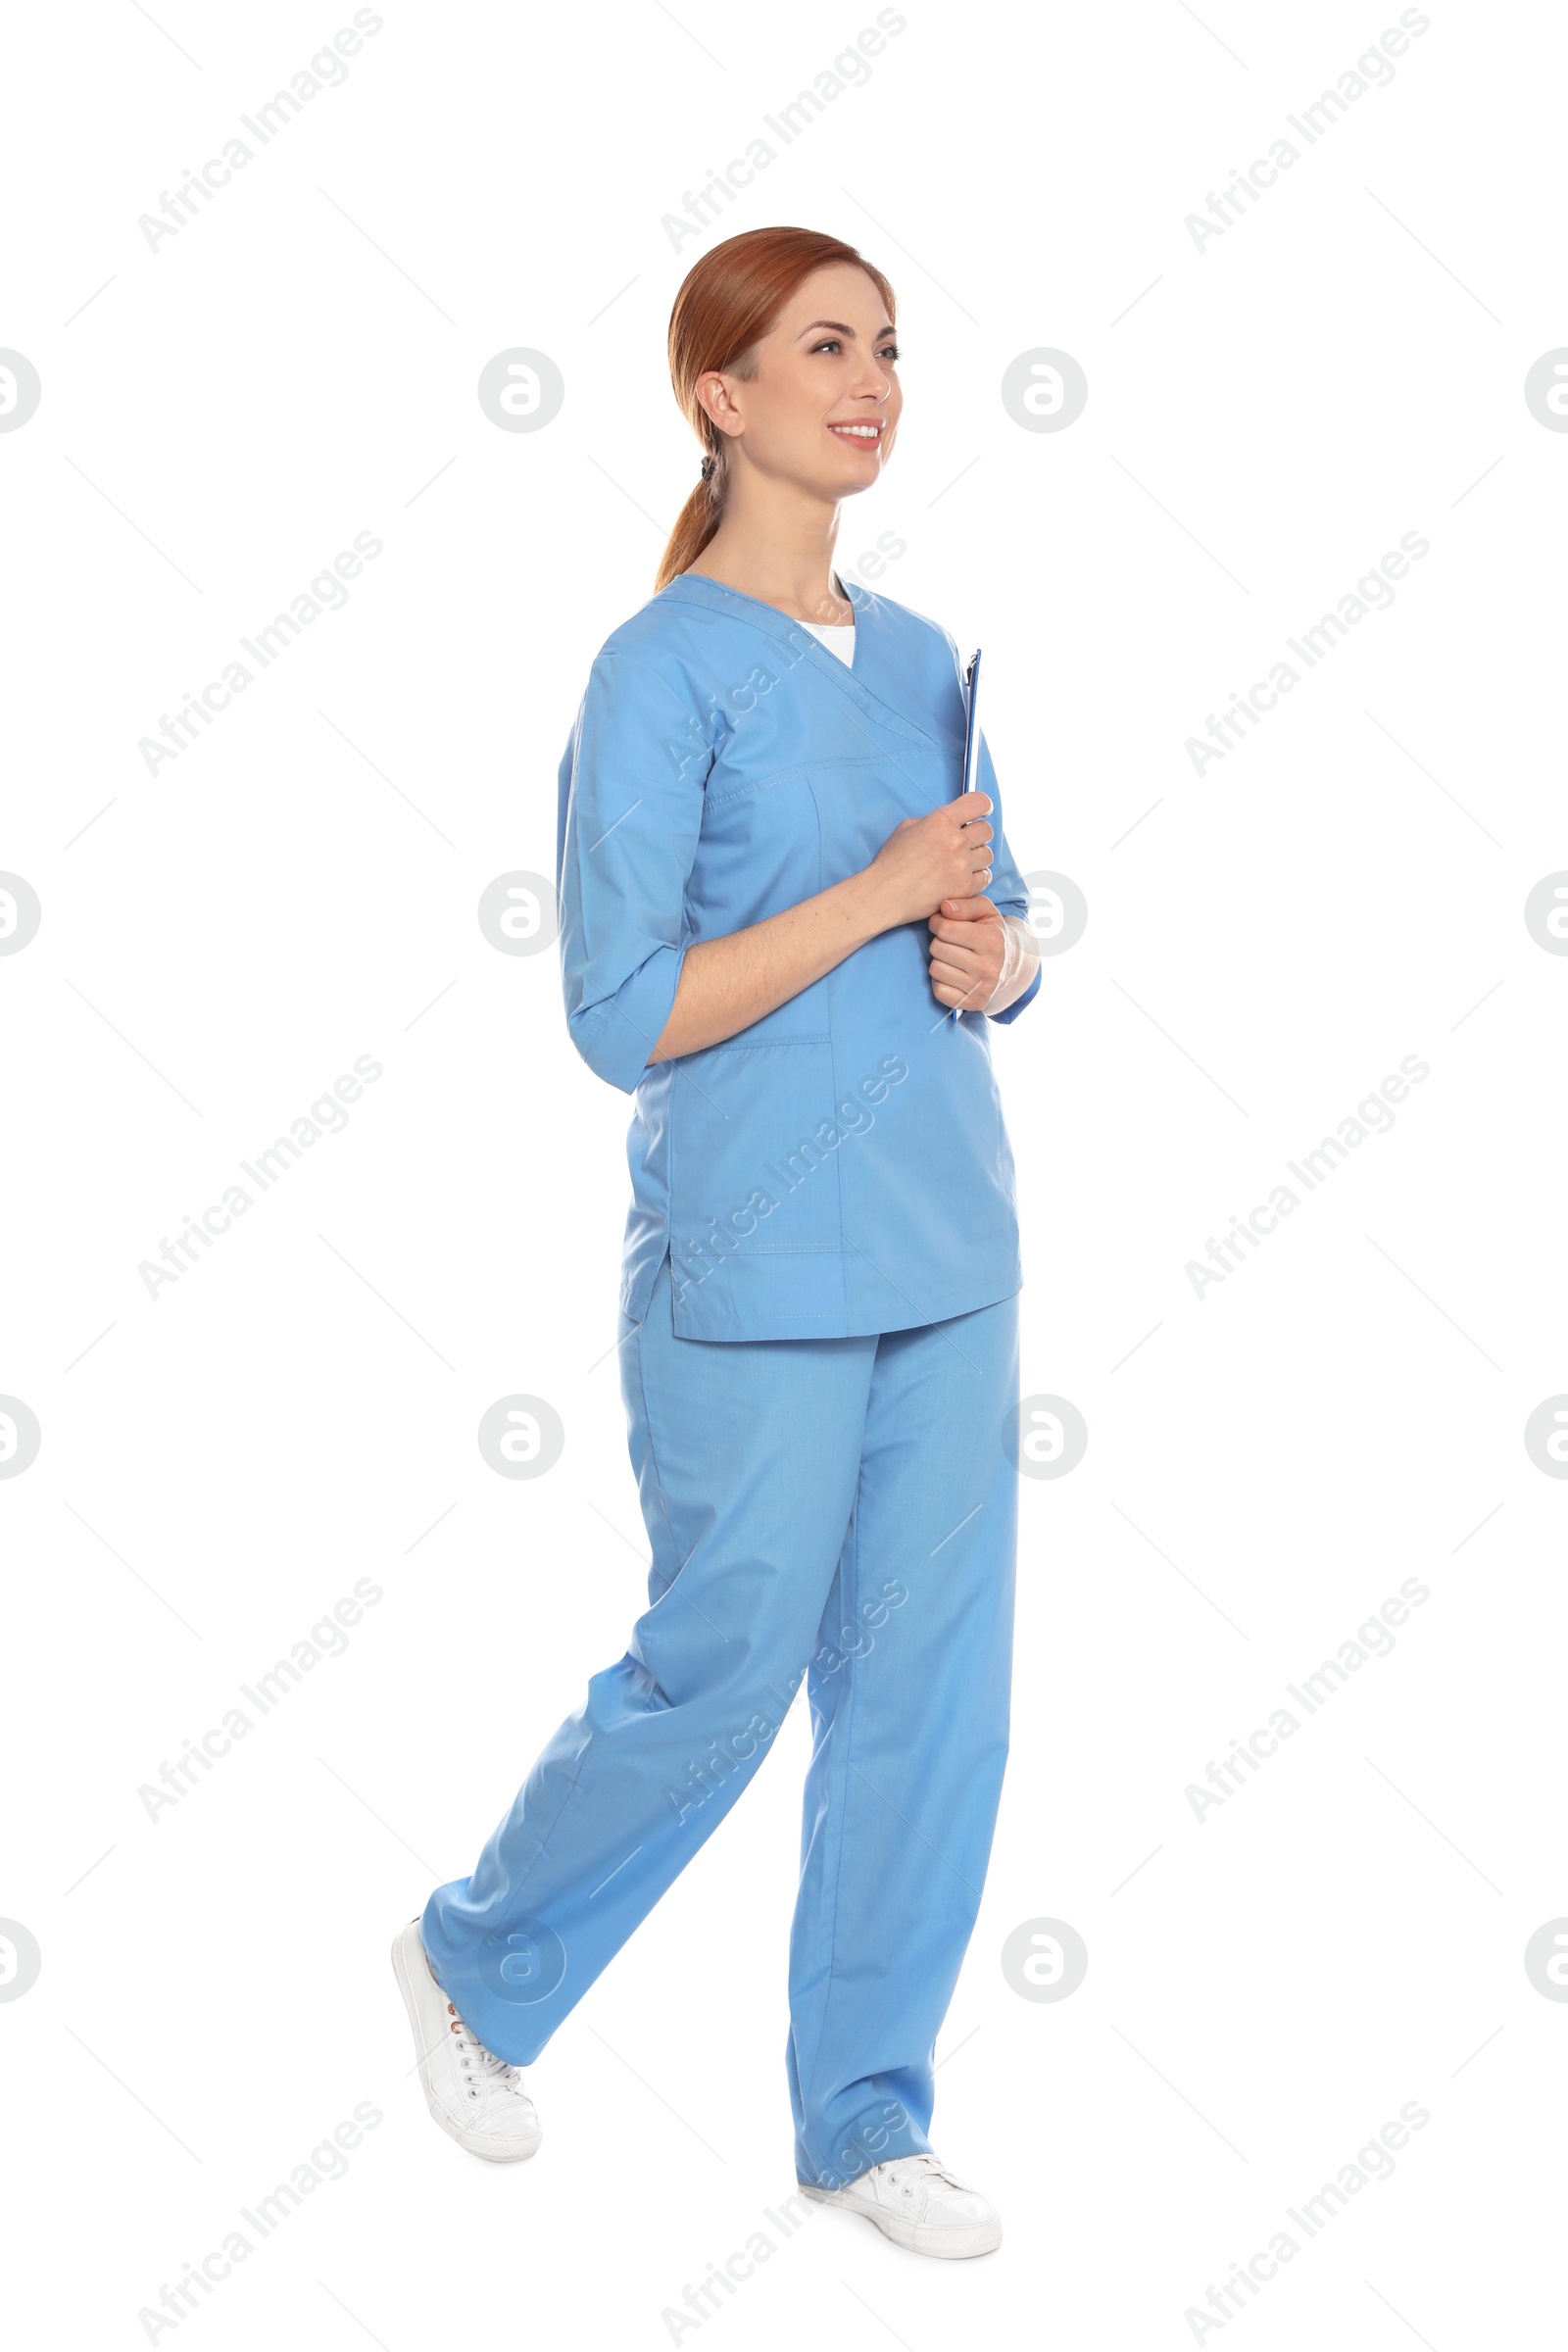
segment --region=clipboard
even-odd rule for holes
[[[977,649],[965,670],[963,679],[966,708],[964,747],[960,782],[960,796],[977,788],[976,782],[979,739],[977,715],[981,651]],[[960,1016],[963,1008],[957,1004],[950,1008],[950,1018],[956,1022]]]

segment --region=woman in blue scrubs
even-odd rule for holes
[[[932,2057],[981,1898],[1007,1747],[1016,1514],[1019,1259],[1013,1162],[991,1060],[990,1024],[1014,1018],[1039,991],[1038,952],[983,742],[977,790],[960,797],[964,710],[956,647],[945,628],[832,570],[842,502],[879,481],[902,413],[891,285],[839,239],[786,226],[735,236],[700,260],[679,290],[668,334],[673,388],[705,453],[650,599],[597,656],[561,770],[558,862],[566,1022],[584,1060],[633,1101],[618,1349],[630,1446],[653,1558],[647,1612],[541,1753],[469,1876],[439,1887],[393,1946],[432,2115],[465,2148],[498,2161],[531,2156],[541,2134],[520,2074],[739,1797],[805,1683],[813,1734],[790,1956],[787,2064],[803,2193],[862,2214],[901,2246],[943,2257],[982,2254],[1001,2241],[997,2211],[931,2150]]]

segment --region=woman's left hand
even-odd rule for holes
[[[1005,923],[989,897],[945,900],[928,920],[930,932],[930,975],[934,995],[942,1004],[975,1011],[985,1006],[999,986],[1006,958]]]

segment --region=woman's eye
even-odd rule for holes
[[[902,356],[901,349],[896,344],[882,348],[878,354],[879,358],[891,363],[896,363]]]

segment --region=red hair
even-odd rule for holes
[[[757,367],[752,348],[769,331],[787,302],[815,270],[846,263],[865,270],[883,299],[890,323],[896,317],[892,284],[855,247],[831,235],[788,225],[747,231],[721,242],[695,264],[678,289],[667,329],[669,369],[676,400],[713,465],[710,480],[700,481],[683,506],[665,549],[656,579],[656,594],[692,564],[719,527],[725,485],[725,441],[696,397],[697,380],[708,370],[754,377]]]

